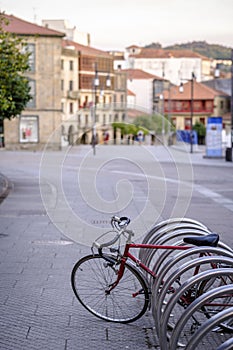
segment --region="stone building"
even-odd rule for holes
[[[80,144],[91,144],[94,130],[95,129],[97,138],[97,142],[104,142],[105,134],[109,133],[109,138],[113,141],[115,137],[111,125],[115,121],[122,121],[126,119],[127,98],[126,91],[126,77],[124,72],[113,70],[113,58],[107,52],[100,50],[68,40],[63,40],[62,61],[62,138],[62,145]]]
[[[30,70],[27,74],[31,88],[32,98],[20,116],[4,123],[5,146],[9,149],[41,149],[45,146],[54,149],[59,149],[64,146],[82,143],[90,144],[95,130],[98,142],[104,142],[105,134],[109,133],[109,139],[115,143],[117,136],[111,125],[112,121],[126,121],[127,109],[127,86],[125,73],[120,70],[114,70],[113,57],[107,52],[93,48],[89,44],[90,38],[83,33],[81,38],[87,45],[80,44],[69,38],[80,38],[75,28],[66,28],[66,21],[44,21],[45,27],[30,23],[15,17],[6,15],[10,23],[5,29],[22,37],[27,44],[27,49],[31,52],[30,61]]]
[[[42,149],[50,140],[50,147],[53,149],[60,149],[61,145],[61,138],[60,133],[62,117],[61,104],[61,90],[60,86],[61,78],[61,58],[62,42],[64,35],[63,33],[33,24],[13,16],[3,15],[9,20],[9,24],[5,28],[6,31],[14,33],[23,38],[23,41],[27,44],[26,49],[31,53],[29,62],[30,66],[30,70],[27,74],[31,89],[31,94],[32,98],[28,104],[26,109],[18,117],[4,121],[4,127],[5,147],[8,149]]]

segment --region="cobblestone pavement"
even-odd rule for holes
[[[59,223],[63,219],[62,212],[58,218],[57,223],[49,216],[42,202],[39,183],[39,171],[41,167],[42,153],[25,152],[21,151],[15,152],[0,151],[0,197],[2,202],[0,206],[0,276],[1,280],[0,289],[0,350],[29,350],[38,349],[49,350],[122,349],[142,350],[147,349],[159,349],[152,316],[149,312],[136,322],[126,325],[118,325],[99,320],[87,312],[75,298],[71,288],[70,275],[74,263],[85,254],[89,254],[90,250],[83,242],[74,241],[60,230]],[[232,164],[226,164],[224,160],[211,160],[203,159],[202,154],[193,154],[192,166],[197,180],[198,172],[201,183],[197,182],[186,215],[200,220],[213,229],[223,233],[223,240],[233,247],[232,233],[228,231],[232,224],[233,199],[232,186]],[[79,148],[75,148],[71,151],[72,156],[64,174],[64,186],[68,186],[68,198],[72,191],[72,180],[75,173],[72,169],[81,164],[83,157],[82,150],[79,156]],[[156,154],[159,161],[167,172],[167,177],[171,178],[169,161],[158,147]],[[140,210],[140,201],[143,201],[142,193],[138,193],[136,209],[130,209],[134,216],[134,210]],[[89,222],[93,220],[93,214],[86,205],[85,210],[86,218]],[[221,186],[215,177],[214,184],[214,174],[219,177],[221,173],[227,179]],[[133,170],[126,164],[123,169],[126,173]],[[73,210],[78,210],[77,203],[74,203]],[[98,215],[94,218],[98,224]],[[107,185],[103,182],[99,187]],[[173,193],[168,201],[172,201]],[[111,216],[108,214],[103,220]],[[220,197],[216,197],[217,192]]]

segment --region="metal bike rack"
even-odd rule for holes
[[[233,348],[233,337],[229,339],[220,345],[216,350],[232,350]],[[233,314],[233,309],[232,312]]]
[[[206,233],[207,234],[212,233],[208,229],[200,226],[200,225],[192,223],[183,223],[179,224],[171,224],[164,227],[158,229],[154,235],[148,240],[147,240],[145,244],[157,244],[160,239],[161,241],[162,237],[166,236],[170,233],[173,237],[175,237],[178,230],[183,230],[183,232],[186,230],[199,230]],[[151,250],[149,249],[140,249],[139,254],[139,259],[144,263],[146,263],[149,258],[151,254]],[[144,239],[142,243],[144,243]]]
[[[159,301],[161,297],[161,293],[164,293],[162,298],[165,298],[166,289],[166,285],[171,284],[172,279],[178,278],[181,273],[186,269],[187,270],[191,268],[196,264],[198,266],[202,264],[202,262],[200,259],[199,254],[208,252],[211,253],[211,257],[205,256],[203,262],[207,264],[213,262],[213,257],[217,256],[216,261],[222,262],[222,257],[227,256],[225,257],[233,258],[233,255],[229,252],[223,249],[212,247],[194,247],[189,250],[183,251],[172,258],[164,265],[153,286],[152,285],[153,296],[152,311],[157,324],[160,317],[160,311],[157,310],[163,308]],[[191,257],[195,259],[183,262],[182,260],[186,259]],[[177,266],[178,262],[182,262],[181,267]],[[175,273],[178,271],[178,276],[177,274],[175,278]],[[198,255],[198,257],[194,256]],[[163,303],[163,301],[160,302]]]
[[[188,290],[193,287],[198,283],[202,282],[211,278],[222,276],[232,276],[233,278],[233,269],[231,268],[219,268],[217,269],[207,270],[196,275],[187,280],[180,288],[178,288],[176,292],[172,297],[167,305],[165,310],[161,316],[159,334],[158,333],[159,339],[160,340],[161,339],[160,345],[162,350],[168,350],[168,344],[165,340],[168,336],[167,331],[167,327],[169,320],[169,318],[175,305],[183,294]],[[232,259],[231,258],[231,263],[233,263]],[[225,257],[224,260],[226,259]]]
[[[226,285],[214,288],[218,277],[228,275],[233,277],[233,249],[220,240],[217,247],[201,246],[194,246],[187,250],[178,251],[180,250],[139,249],[139,259],[154,272],[157,277],[154,279],[146,274],[152,291],[151,305],[152,313],[155,323],[160,344],[162,350],[176,350],[178,346],[182,345],[176,335],[182,332],[181,320],[187,319],[187,310],[191,310],[197,304],[200,308],[201,298],[210,295],[214,296],[215,289],[219,289],[222,293],[225,287],[229,289],[232,286]],[[174,218],[162,221],[156,225],[147,233],[142,242],[144,244],[158,245],[181,246],[187,245],[183,242],[182,238],[189,236],[199,236],[211,234],[211,230],[199,221],[184,217],[185,218]],[[181,309],[181,314],[177,303],[182,295],[191,288],[195,289],[195,285],[208,280],[213,277],[214,282],[211,290],[204,291],[204,294],[198,297],[186,308]],[[174,293],[167,294],[170,286],[180,278],[181,284]],[[188,274],[190,270],[193,270],[199,266],[207,270],[200,272],[190,278]],[[233,342],[228,342],[217,350],[229,350]],[[219,268],[211,268],[211,263],[219,264]],[[170,315],[174,310],[174,322],[170,320]],[[210,256],[199,256],[203,253],[210,253]],[[208,321],[212,324],[212,317]],[[171,330],[167,334],[167,327]],[[201,323],[205,321],[201,317]],[[225,267],[220,267],[222,263]],[[176,316],[176,310],[178,310],[178,314]],[[168,343],[165,339],[169,339]]]
[[[193,224],[194,224],[208,230],[208,229],[205,225],[198,221],[189,218],[185,218],[171,218],[158,223],[158,224],[151,229],[146,235],[143,240],[142,243],[148,243],[152,236],[160,229],[164,227],[165,227],[165,230],[170,225],[174,224],[179,225],[184,223]]]
[[[163,266],[156,280],[156,282],[153,287],[153,291],[155,298],[159,294],[159,290],[161,287],[163,281],[164,284],[164,282],[173,272],[179,262],[185,263],[186,261],[185,259],[195,258],[195,256],[199,257],[200,254],[207,253],[211,253],[211,256],[216,255],[231,257],[233,258],[233,253],[232,253],[221,248],[215,247],[205,247],[199,246],[201,247],[194,246],[194,247],[187,250],[178,252],[175,256],[171,257]]]
[[[203,231],[200,227],[200,229],[180,229],[174,232],[170,232],[159,239],[155,244],[160,245],[175,245],[176,242],[177,244],[177,238],[181,238],[187,236],[198,236],[207,235],[207,232]],[[144,263],[148,266],[152,266],[151,267],[155,266],[155,261],[158,261],[159,257],[165,252],[161,250],[155,250],[151,249]],[[169,253],[167,254],[173,254],[177,252],[173,250],[165,250]],[[157,269],[160,265],[158,262]],[[153,241],[152,244],[154,244]]]
[[[205,304],[211,300],[211,301],[224,295],[227,293],[233,293],[233,285],[226,285],[214,289],[209,291],[202,295],[198,298],[191,304],[189,305],[177,323],[171,335],[171,340],[169,346],[169,350],[173,350],[177,349],[179,338],[185,326],[196,311],[200,310]],[[196,338],[196,331],[192,336],[191,338]],[[206,321],[200,328],[205,327],[205,325]],[[213,317],[209,320],[213,321]],[[203,333],[203,337],[204,335],[206,333]],[[231,316],[233,317],[233,313]]]
[[[218,325],[229,319],[232,319],[233,313],[233,307],[227,309],[220,312],[207,321],[199,328],[195,334],[195,337],[192,337],[186,347],[186,350],[195,350],[198,344],[202,340],[204,336]],[[233,343],[231,338],[228,344],[228,346],[232,346]],[[232,349],[232,347],[228,347],[228,349]],[[226,347],[222,348],[225,349],[225,348]]]
[[[207,267],[207,272],[214,270],[219,270],[221,269],[211,269],[210,263],[220,263],[229,264],[233,266],[233,259],[229,258],[225,258],[220,256],[212,256],[210,257],[206,256],[201,258],[197,258],[188,262],[187,262],[180,267],[168,278],[164,284],[162,290],[154,304],[152,302],[152,311],[153,315],[156,320],[155,321],[161,320],[160,322],[161,326],[159,329],[159,334],[162,326],[163,320],[163,316],[164,318],[168,317],[163,326],[167,329],[167,325],[169,322],[169,315],[167,316],[166,311],[167,313],[167,307],[169,307],[175,298],[176,301],[173,306],[174,307],[179,299],[176,299],[178,292],[184,284],[179,287],[175,293],[170,295],[169,300],[166,300],[166,306],[164,306],[164,302],[167,295],[168,288],[178,279],[184,274],[190,270],[200,266]],[[200,276],[202,272],[195,276]],[[181,295],[182,295],[186,292],[184,291]],[[171,308],[170,313],[173,312]]]

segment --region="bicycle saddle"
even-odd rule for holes
[[[185,243],[192,244],[198,246],[209,246],[216,247],[219,241],[219,235],[216,233],[212,233],[204,236],[192,236],[184,237],[183,240]]]

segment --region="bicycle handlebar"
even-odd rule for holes
[[[130,222],[130,219],[126,217],[121,217],[113,216],[111,219],[111,224],[113,228],[117,229],[117,231],[118,231],[116,235],[113,239],[109,241],[104,243],[100,243],[96,241],[94,241],[92,247],[96,247],[97,249],[101,249],[112,245],[118,241],[121,235],[126,234],[124,233],[128,234],[127,242],[131,242],[131,238],[134,234],[133,231],[129,230],[126,230],[126,228]],[[104,234],[101,236],[102,237]]]
[[[114,229],[114,227],[119,230],[120,230],[129,225],[130,221],[131,220],[127,217],[121,217],[113,216],[111,219],[111,224]]]

